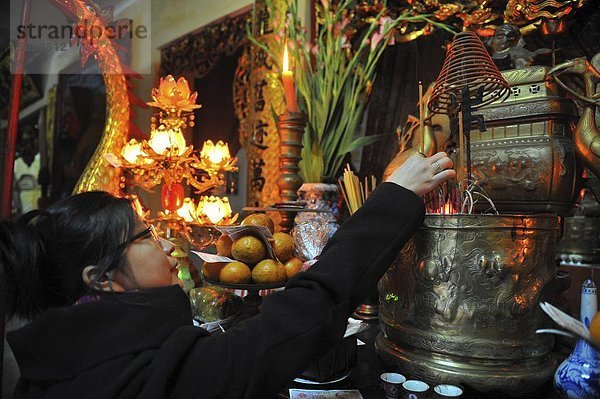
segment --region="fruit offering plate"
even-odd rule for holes
[[[285,286],[285,282],[272,283],[268,284],[252,283],[237,283],[239,284],[226,283],[206,278],[202,273],[200,273],[201,279],[207,283],[225,288],[252,291],[263,290],[280,288]]]
[[[257,238],[263,242],[270,258],[275,258],[273,250],[269,244],[269,240],[274,238],[271,232],[266,226],[225,226],[216,228],[223,234],[229,236],[232,240],[236,240],[236,239],[245,235],[251,235]]]

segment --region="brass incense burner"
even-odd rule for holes
[[[572,208],[580,188],[581,164],[576,155],[572,135],[578,116],[577,109],[573,101],[560,95],[557,84],[546,78],[548,68],[539,66],[502,72],[511,87],[511,94],[506,100],[480,109],[479,113],[483,115],[488,129],[484,132],[473,131],[471,135],[471,154],[473,165],[473,176],[492,199],[499,212],[554,212],[565,215]]]
[[[551,337],[534,333],[543,325],[544,319],[537,303],[553,299],[556,271],[555,254],[559,222],[558,217],[550,215],[427,215],[423,226],[405,246],[394,263],[379,283],[380,319],[383,333],[377,338],[377,350],[385,362],[398,367],[412,377],[435,383],[445,382],[466,384],[482,391],[501,390],[513,395],[522,395],[533,391],[551,377],[556,365],[549,356],[553,341]]]

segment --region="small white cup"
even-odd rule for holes
[[[403,383],[402,386],[405,392],[404,398],[409,399],[426,399],[426,393],[430,388],[428,384],[422,381],[416,380],[408,380]]]
[[[442,384],[434,387],[434,391],[438,397],[443,398],[459,398],[463,393],[463,389],[458,386],[446,384]]]
[[[402,383],[406,381],[406,377],[401,374],[397,373],[384,373],[380,375],[381,384],[383,388],[385,395],[386,399],[398,399],[400,395]]]

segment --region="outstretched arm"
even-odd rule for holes
[[[424,217],[424,206],[420,197],[451,176],[454,172],[445,170],[451,166],[451,162],[442,152],[429,158],[411,157],[382,185],[376,189],[368,200],[335,234],[324,249],[318,261],[308,271],[300,273],[288,282],[284,290],[264,298],[261,313],[221,335],[199,338],[187,328],[182,329],[171,339],[182,344],[187,338],[189,348],[178,347],[183,356],[173,368],[173,386],[172,397],[235,398],[271,398],[343,337],[348,317],[370,288],[380,279],[404,244],[421,225]],[[155,362],[173,363],[172,344],[168,342],[155,357]]]

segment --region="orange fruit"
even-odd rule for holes
[[[287,262],[286,261],[284,267],[285,265],[287,279],[290,279],[298,273],[301,269],[303,263],[302,260],[296,257],[292,257]]]
[[[283,263],[279,262],[276,262],[277,264],[278,282],[285,282],[287,278],[286,269]]]
[[[273,235],[274,240],[272,245],[276,256],[281,262],[285,262],[293,256],[294,248],[294,243],[293,238],[289,235],[282,232],[278,232]]]
[[[229,236],[224,234],[222,234],[218,239],[216,243],[216,245],[217,253],[222,256],[231,257],[231,249],[233,242]]]
[[[589,328],[590,334],[593,340],[599,343],[600,343],[600,312],[597,312],[591,320]]]
[[[252,275],[250,268],[245,264],[241,262],[234,261],[227,264],[221,269],[219,276],[219,280],[222,282],[232,284],[248,283],[251,281]]]
[[[231,248],[232,257],[237,260],[249,264],[255,264],[265,258],[267,253],[263,242],[254,236],[242,236],[235,240]]]
[[[226,264],[227,263],[221,262],[211,263],[205,262],[202,266],[202,273],[205,278],[212,280],[219,281],[219,275],[221,270]]]
[[[246,226],[264,226],[268,228],[271,233],[274,233],[275,229],[274,223],[272,219],[268,215],[259,213],[255,213],[246,217],[241,223],[241,225]]]
[[[261,284],[265,284],[281,282],[285,280],[285,277],[282,276],[281,268],[284,266],[275,260],[271,259],[265,259],[260,262],[253,268],[252,273],[252,280],[256,283]]]

